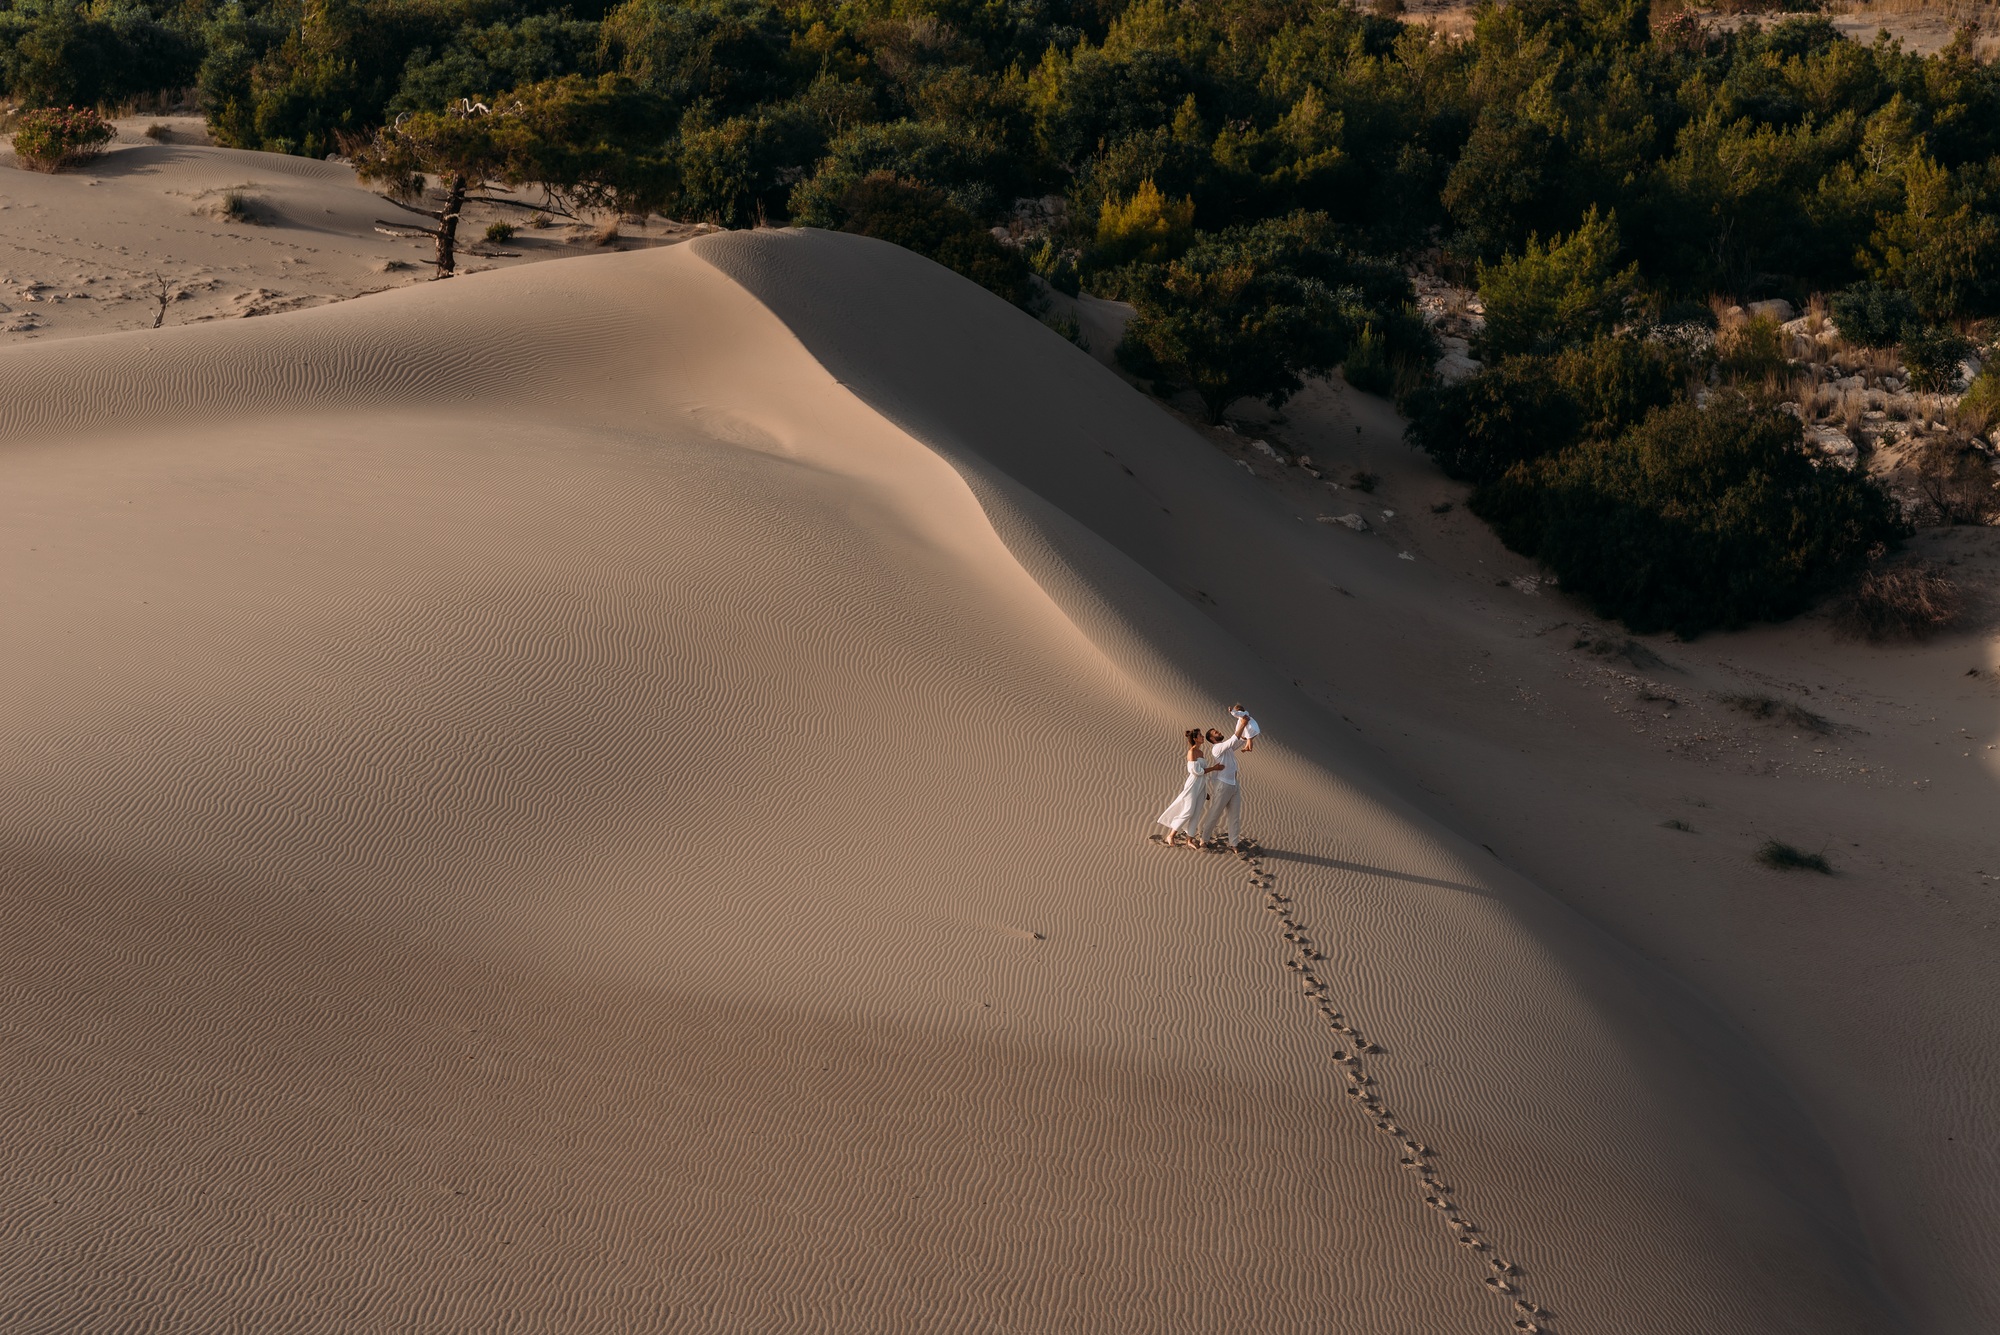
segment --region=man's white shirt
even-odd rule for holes
[[[1211,776],[1214,780],[1233,785],[1238,784],[1238,751],[1248,738],[1241,736],[1231,736],[1211,746],[1213,761],[1223,766],[1221,770]]]

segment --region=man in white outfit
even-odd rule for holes
[[[1210,778],[1209,799],[1203,816],[1200,836],[1203,844],[1212,844],[1225,814],[1229,821],[1229,845],[1240,848],[1243,804],[1238,772],[1239,753],[1249,747],[1253,722],[1239,704],[1232,712],[1236,715],[1235,731],[1226,738],[1219,730],[1211,728],[1206,734],[1214,761],[1223,767]]]

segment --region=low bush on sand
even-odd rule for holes
[[[95,110],[90,108],[65,107],[29,111],[19,115],[12,141],[19,165],[32,170],[54,173],[70,169],[95,159],[115,136],[117,131]]]
[[[1634,633],[1672,631],[1682,636],[1792,616],[1854,576],[1870,555],[1901,534],[1892,505],[1880,490],[1846,470],[1816,468],[1800,447],[1801,427],[1788,413],[1718,396],[1709,409],[1685,401],[1650,412],[1642,423],[1612,439],[1584,441],[1551,457],[1514,465],[1502,479],[1475,490],[1471,503],[1509,547],[1554,569],[1565,589],[1586,599],[1600,616],[1619,619]]]
[[[1835,626],[1848,635],[1873,642],[1926,639],[1952,627],[1964,613],[1964,598],[1960,587],[1933,563],[1917,560],[1867,571],[1833,608]]]
[[[1762,865],[1775,870],[1808,870],[1828,875],[1832,875],[1832,866],[1822,854],[1805,851],[1777,840],[1769,840],[1760,848],[1755,856]]]

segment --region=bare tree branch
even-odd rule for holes
[[[403,203],[392,196],[384,195],[380,198],[394,206],[419,215],[441,220],[442,215],[439,211]]]
[[[480,195],[467,195],[466,202],[479,202],[509,206],[533,212],[548,212],[567,217],[575,217],[573,213],[550,200],[544,200],[542,203]]]

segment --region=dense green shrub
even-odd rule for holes
[[[1885,348],[1900,344],[1906,332],[1920,323],[1915,304],[1907,292],[1872,282],[1862,282],[1834,295],[1829,304],[1830,314],[1843,339],[1857,346]]]
[[[1550,458],[1515,467],[1509,481],[1525,473],[1522,504],[1496,518],[1503,541],[1555,570],[1564,588],[1588,600],[1600,616],[1616,617],[1637,633],[1672,630],[1682,635],[1792,616],[1861,570],[1871,552],[1898,535],[1898,527],[1888,498],[1862,478],[1841,469],[1816,467],[1800,448],[1800,425],[1791,415],[1723,395],[1704,410],[1686,402],[1654,411],[1638,426],[1608,441],[1586,441]]]
[[[1672,403],[1693,370],[1686,358],[1664,345],[1632,338],[1602,338],[1559,354],[1510,358],[1456,385],[1435,387],[1413,397],[1408,440],[1428,453],[1453,477],[1488,484],[1499,481],[1514,465],[1553,454],[1584,439],[1613,436],[1640,422],[1649,410]]]
[[[1303,376],[1328,374],[1344,357],[1366,311],[1359,287],[1331,285],[1324,276],[1345,270],[1345,259],[1327,241],[1324,219],[1304,217],[1201,236],[1185,255],[1167,264],[1129,268],[1127,293],[1137,310],[1118,349],[1119,361],[1166,392],[1185,387],[1197,393],[1211,422],[1221,423],[1230,403],[1254,395],[1277,407],[1303,386]]]
[[[941,190],[921,183],[900,179],[887,172],[875,172],[852,185],[838,203],[842,230],[889,241],[924,255],[1014,302],[1026,302],[1029,268],[1018,252],[1001,245],[982,224]]]
[[[815,173],[796,187],[790,197],[790,216],[801,225],[840,228],[843,219],[841,202],[856,185],[873,174],[885,173],[899,180],[918,183],[946,194],[959,208],[976,217],[985,217],[1000,197],[997,188],[1011,183],[1011,171],[1001,160],[1001,148],[967,129],[942,123],[902,120],[887,124],[858,126],[830,141]]]
[[[97,157],[117,133],[93,108],[66,107],[28,111],[19,117],[12,141],[19,165],[36,171],[57,172],[78,166]]]
[[[778,7],[757,0],[628,0],[606,15],[601,26],[601,57],[606,68],[619,70],[678,107],[706,104],[718,119],[751,111],[766,103],[785,100],[805,83],[811,67],[801,68],[792,56],[790,32]]]
[[[58,4],[9,6],[0,12],[0,86],[30,107],[93,106],[119,102],[161,89],[185,87],[195,81],[203,49],[191,33],[137,8]]]
[[[1326,214],[1303,212],[1196,235],[1186,254],[1166,264],[1128,266],[1110,276],[1138,312],[1117,352],[1121,362],[1164,393],[1187,387],[1197,392],[1211,421],[1220,422],[1230,402],[1256,396],[1276,407],[1301,388],[1305,376],[1326,374],[1350,356],[1359,337],[1368,330],[1362,374],[1379,364],[1383,389],[1399,388],[1415,368],[1426,367],[1437,355],[1435,343],[1415,312],[1411,280],[1397,268],[1356,255],[1341,239],[1341,230]]]

